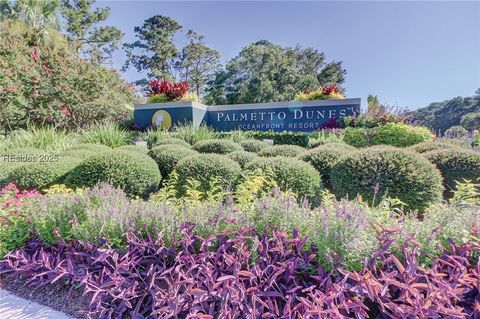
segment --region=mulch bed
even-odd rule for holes
[[[19,279],[5,274],[0,276],[0,288],[4,289],[17,296],[43,305],[64,313],[72,317],[80,319],[88,318],[83,313],[84,309],[88,309],[88,304],[82,297],[83,289],[74,289],[69,297],[66,298],[69,287],[59,282],[41,287],[37,286],[31,286],[27,284],[27,280],[23,279]]]

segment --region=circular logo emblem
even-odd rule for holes
[[[157,128],[164,129],[168,129],[172,126],[172,122],[170,114],[167,111],[163,110],[157,110],[159,111],[155,112],[152,118],[152,125]]]

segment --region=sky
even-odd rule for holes
[[[124,42],[135,41],[134,27],[142,25],[144,20],[156,14],[170,16],[183,26],[183,31],[176,36],[175,41],[180,49],[185,43],[186,30],[191,29],[206,36],[207,44],[221,53],[223,65],[238,54],[242,48],[251,43],[264,39],[283,46],[293,46],[312,47],[325,53],[327,61],[342,61],[347,73],[344,85],[348,97],[361,98],[364,106],[369,93],[377,95],[382,102],[411,110],[458,96],[471,96],[480,86],[480,1],[463,2],[459,1],[338,1],[334,2],[320,1],[265,1],[105,1],[98,1],[97,6],[109,6],[112,10],[106,24],[118,26],[125,34]],[[120,69],[125,61],[125,54],[120,51],[113,56],[113,67]],[[131,82],[144,76],[132,68],[123,74]]]

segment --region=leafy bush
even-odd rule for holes
[[[252,140],[248,139],[250,140],[245,140],[241,142],[240,143],[244,150],[248,152],[258,153],[260,151],[268,147],[269,145],[262,141],[256,140]]]
[[[411,126],[401,123],[387,123],[387,124],[372,128],[357,128],[347,127],[344,131],[344,141],[348,144],[357,147],[363,147],[375,145],[389,145],[399,147],[407,147],[421,142],[433,140],[434,136],[427,128]]]
[[[0,187],[6,185],[6,181],[9,174],[15,168],[38,159],[42,156],[49,155],[46,151],[30,147],[26,147],[22,148],[12,149],[5,150],[0,152]]]
[[[415,145],[409,147],[409,149],[418,153],[424,153],[436,150],[456,148],[456,145],[449,143],[437,141],[425,141],[427,142],[422,142]]]
[[[222,187],[232,187],[236,184],[242,170],[237,162],[223,155],[215,154],[200,154],[185,158],[179,161],[175,169],[179,176],[179,188],[178,190],[182,195],[185,191],[185,187],[189,179],[192,179],[200,183],[198,190],[205,191],[211,189],[212,185],[211,183],[217,180]]]
[[[467,128],[466,130],[463,126],[457,125],[451,127],[445,131],[445,136],[449,138],[456,138],[465,137],[468,133]]]
[[[99,184],[93,188],[84,190],[81,194],[69,194],[62,196],[44,196],[32,202],[32,207],[35,211],[35,217],[33,221],[34,235],[46,243],[56,244],[59,238],[66,240],[78,239],[97,244],[102,242],[102,239],[108,239],[110,245],[120,248],[127,244],[124,234],[130,229],[144,229],[154,233],[159,230],[154,228],[154,205],[150,205],[146,201],[130,200],[121,189],[113,187],[107,184]]]
[[[320,146],[302,153],[297,157],[304,161],[309,163],[320,173],[323,183],[326,188],[331,189],[330,176],[330,172],[332,167],[339,158],[344,155],[355,151],[355,148],[346,144],[332,143]]]
[[[371,140],[374,134],[374,129],[371,129],[362,127],[356,128],[348,127],[343,130],[344,142],[350,145],[358,148],[362,147],[366,147],[372,145]]]
[[[36,190],[26,191],[21,191],[13,184],[9,184],[9,185],[0,190],[0,258],[2,258],[5,254],[18,248],[24,245],[26,241],[30,238],[30,222],[27,214],[30,204],[30,200],[40,195]]]
[[[398,147],[405,147],[413,145],[422,142],[426,141],[431,140],[435,137],[432,132],[428,129],[424,127],[420,127],[412,126],[401,123],[387,123],[387,124],[379,126],[376,129],[375,135],[373,136],[372,141],[373,145],[378,145],[382,144],[395,146]]]
[[[246,169],[251,171],[258,168],[264,170],[272,169],[275,176],[275,179],[282,190],[291,190],[297,194],[299,198],[305,198],[314,204],[318,203],[322,186],[321,179],[319,174],[312,165],[297,159],[277,156],[277,157],[260,158],[252,160],[251,162],[246,165]]]
[[[473,182],[480,178],[480,153],[472,151],[459,149],[441,149],[425,153],[424,156],[438,168],[442,174],[445,190],[445,196],[450,198],[453,194],[452,191],[456,189],[456,181],[461,182],[468,180]]]
[[[375,201],[387,195],[393,198],[397,198],[407,205],[407,209],[423,211],[430,205],[442,201],[442,179],[439,171],[423,157],[409,151],[390,147],[379,146],[368,148],[347,154],[339,159],[333,166],[330,174],[333,191],[337,197],[342,198],[346,196],[354,198],[359,194],[372,205]]]
[[[177,164],[180,160],[199,153],[189,148],[183,147],[178,145],[170,144],[166,144],[164,145],[156,146],[149,151],[149,156],[153,158],[157,164],[161,173],[163,178],[167,178],[174,169]]]
[[[245,167],[246,164],[252,160],[258,157],[255,153],[253,153],[245,151],[237,151],[227,154],[227,156],[237,162],[242,168]]]
[[[50,186],[54,184],[61,184],[69,173],[81,162],[81,158],[77,157],[56,157],[52,156],[50,161],[32,163],[21,165],[11,171],[7,178],[8,181],[17,185],[21,189],[42,189]]]
[[[206,153],[227,154],[236,151],[241,151],[244,149],[240,145],[232,141],[226,140],[216,139],[211,140],[204,140],[200,141],[193,145],[193,149],[201,153]]]
[[[152,145],[151,147],[162,145],[171,144],[190,148],[192,146],[186,142],[182,139],[178,138],[166,138],[159,140]]]
[[[142,154],[133,154],[129,152],[119,151],[110,151],[90,157],[79,164],[75,169],[70,172],[65,181],[66,185],[73,188],[82,187],[92,187],[101,182],[110,182],[113,186],[122,188],[128,195],[135,196],[145,196],[158,188],[162,177],[155,161],[146,155]]]
[[[264,149],[258,152],[258,156],[269,157],[280,156],[291,157],[295,157],[305,151],[305,148],[299,147],[301,146],[291,145],[275,145]]]
[[[262,131],[253,131],[251,133],[253,138],[261,140],[265,139],[269,139],[273,140],[274,144],[279,145],[289,144],[290,145],[297,145],[303,147],[307,147],[309,143],[309,136],[307,133],[297,132],[284,132]]]
[[[20,25],[17,20],[5,20],[0,25],[0,54],[1,58],[0,63],[0,81],[6,80],[5,87],[11,88],[0,95],[0,128],[10,131],[35,125],[49,125],[68,130],[75,130],[86,127],[94,122],[107,120],[120,121],[130,116],[132,104],[135,99],[135,90],[121,76],[116,70],[104,67],[79,58],[78,53],[69,45],[64,36],[49,29],[50,34],[54,33],[56,40],[54,46],[50,43],[37,43],[32,46],[32,35],[39,32],[28,25]]]
[[[103,144],[112,148],[120,147],[121,146],[131,144],[133,141],[134,133],[121,128],[117,124],[113,123],[97,123],[81,133],[80,140],[84,143]]]

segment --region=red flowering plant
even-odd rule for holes
[[[150,103],[157,102],[167,102],[179,100],[188,92],[189,86],[187,82],[172,82],[165,80],[154,79],[149,82],[149,89],[147,93],[148,99]]]
[[[0,190],[0,258],[6,253],[23,245],[30,235],[30,223],[27,214],[31,199],[40,196],[40,193],[36,190],[25,190],[21,191],[12,183]]]
[[[341,92],[341,88],[336,85],[336,84],[333,83],[322,87],[321,90],[323,94],[329,96],[327,95],[340,94]]]

